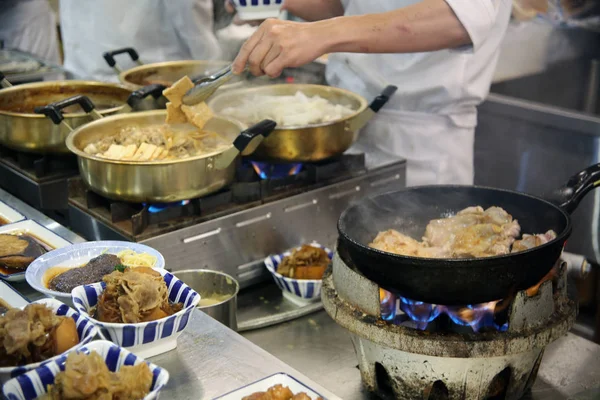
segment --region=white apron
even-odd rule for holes
[[[358,142],[363,146],[373,146],[387,154],[407,161],[407,186],[430,184],[473,184],[473,151],[476,120],[476,107],[488,93],[499,50],[499,46],[510,16],[510,3],[505,0],[475,0],[471,2],[460,0],[447,0],[466,27],[476,47],[412,54],[358,54],[342,53],[330,55],[328,64],[327,77],[329,84],[350,90],[372,99],[388,84],[396,85],[398,90],[392,99],[362,131]],[[415,3],[420,0],[348,0],[344,2],[346,16],[389,11]],[[489,22],[489,33],[479,25],[471,29],[470,20],[480,21],[490,15],[488,7],[496,7],[497,13],[494,23]]]

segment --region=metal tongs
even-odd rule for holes
[[[188,105],[194,105],[205,101],[221,86],[233,77],[232,64],[231,64],[209,76],[194,81],[196,85],[185,94],[182,100],[183,104]]]

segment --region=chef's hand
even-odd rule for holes
[[[313,61],[328,51],[324,43],[327,33],[323,26],[316,23],[304,23],[268,19],[263,22],[255,33],[245,42],[233,63],[233,72],[237,74],[241,73],[247,64],[250,71],[255,76],[267,75],[274,78],[279,76],[284,68],[291,67],[297,67]]]

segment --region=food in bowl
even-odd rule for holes
[[[0,234],[0,268],[5,271],[1,271],[7,274],[17,272],[20,270],[24,270],[38,257],[50,250],[49,245],[44,245],[42,241],[29,234],[23,233],[17,234]]]
[[[295,279],[312,279],[317,280],[321,279],[324,273],[331,261],[328,254],[323,248],[315,247],[308,245],[303,245],[298,249],[294,249],[291,254],[285,257],[278,266],[277,271],[282,276]]]
[[[43,304],[31,304],[22,309],[10,308],[0,319],[0,367],[8,367],[24,365],[44,361],[65,352],[78,344],[80,340],[75,321],[70,317],[56,315],[55,310]]]
[[[154,321],[174,314],[183,309],[183,303],[170,303],[167,286],[161,274],[150,268],[141,267],[139,268],[128,268],[123,272],[115,271],[103,278],[106,287],[99,299],[94,317],[101,322],[116,323],[133,323]]]
[[[0,299],[0,315],[1,315],[5,314],[8,310],[12,308],[8,303],[1,298]]]
[[[64,369],[55,376],[53,384],[48,386],[48,393],[40,399],[49,400],[78,399],[142,399],[151,391],[153,375],[148,364],[143,362],[133,365],[125,365],[115,372],[111,372],[107,366],[104,358],[95,351],[91,351],[89,354],[74,352],[70,353],[66,360]]]
[[[242,400],[323,400],[319,397],[312,399],[309,395],[304,392],[299,392],[295,394],[292,391],[288,386],[284,386],[280,384],[278,384],[269,388],[264,392],[256,392],[248,396],[243,397]]]
[[[543,234],[523,234],[519,240],[521,228],[517,220],[502,208],[493,206],[485,210],[479,206],[473,206],[460,211],[455,215],[445,218],[431,220],[427,226],[421,242],[409,236],[392,229],[380,232],[369,245],[373,248],[395,254],[416,257],[461,259],[470,258],[489,257],[524,251],[544,244],[556,238],[556,233],[550,230]]]
[[[336,121],[342,119],[357,112],[349,106],[333,103],[326,99],[317,95],[309,96],[298,90],[294,95],[256,95],[247,97],[234,107],[226,107],[218,113],[251,125],[265,119],[274,120],[279,128],[299,127]]]
[[[92,259],[87,263],[79,267],[64,267],[58,266],[48,269],[43,276],[44,284],[48,289],[64,293],[70,293],[75,287],[102,281],[103,277],[111,273],[116,269],[123,270],[128,267],[134,268],[139,267],[146,267],[151,268],[155,266],[157,261],[156,257],[147,253],[138,253],[132,250],[123,250],[115,255],[106,253]]]

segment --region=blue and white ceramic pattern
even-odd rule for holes
[[[108,323],[99,321],[91,317],[101,295],[105,287],[104,283],[80,286],[72,290],[72,297],[75,308],[83,314],[89,316],[99,329],[103,337],[127,349],[141,357],[151,357],[174,349],[177,345],[177,339],[188,324],[193,311],[200,300],[200,295],[172,274],[163,269],[154,269],[162,275],[168,288],[169,300],[174,303],[184,303],[184,308],[171,316],[155,321],[129,324],[125,323]]]
[[[67,304],[72,305],[71,298],[71,293],[64,293],[48,289],[44,283],[44,275],[48,269],[58,266],[69,267],[78,267],[87,263],[93,258],[105,253],[112,254],[116,254],[125,250],[132,250],[138,253],[147,253],[152,255],[157,258],[155,268],[164,268],[165,264],[164,258],[161,253],[146,245],[122,241],[95,241],[75,244],[66,247],[51,251],[39,257],[30,264],[26,271],[26,279],[29,285],[38,291],[48,296],[56,298]]]
[[[88,317],[77,312],[66,305],[54,299],[42,299],[32,303],[44,304],[53,309],[57,315],[70,317],[75,321],[80,341],[78,346],[77,346],[62,354],[66,354],[80,346],[88,343],[92,341],[94,337],[98,334],[98,330]],[[34,369],[39,366],[59,358],[61,354],[42,362],[34,363],[16,367],[6,367],[0,368],[0,383],[6,382],[9,379],[17,376]]]
[[[2,389],[5,397],[10,400],[33,400],[47,393],[47,389],[48,385],[53,385],[55,376],[61,371],[64,371],[67,354],[61,357],[7,382]],[[153,376],[153,380],[150,393],[143,400],[158,399],[160,390],[166,385],[169,379],[169,373],[165,370],[153,364],[148,362],[124,349],[119,347],[114,344],[107,341],[95,341],[76,350],[88,354],[92,351],[94,351],[101,355],[104,359],[108,368],[111,372],[115,372],[125,365],[135,365],[144,362],[148,364]]]
[[[281,14],[280,10],[284,0],[232,0],[235,6],[239,18],[243,20],[259,20],[269,18],[278,18]]]
[[[322,280],[301,280],[285,277],[276,272],[283,259],[291,254],[293,250],[289,250],[281,254],[271,255],[264,260],[265,265],[274,278],[275,282],[282,291],[284,296],[294,302],[313,301],[320,299],[322,284]],[[310,246],[325,249],[331,261],[333,257],[333,252],[329,249],[313,241]],[[293,295],[294,297],[288,296]]]

